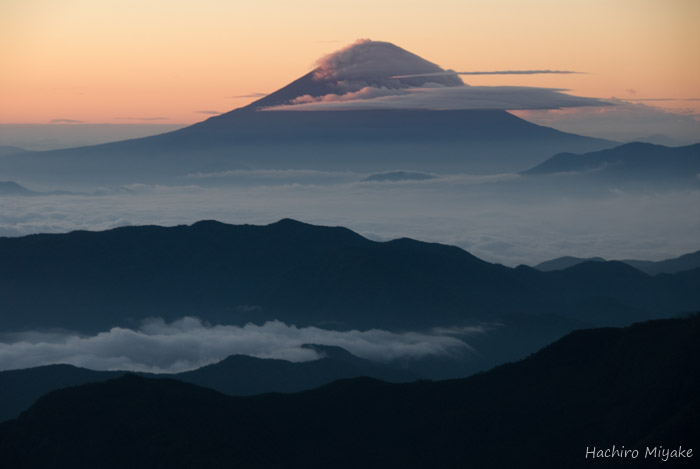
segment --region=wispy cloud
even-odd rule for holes
[[[249,93],[251,94],[242,95],[226,96],[226,98],[237,98],[235,99],[242,98],[255,98],[264,97],[268,95],[270,93]]]
[[[385,362],[398,359],[454,354],[469,350],[468,345],[461,339],[465,336],[483,333],[483,329],[478,326],[467,330],[445,330],[422,333],[413,332],[397,333],[375,329],[364,331],[337,331],[311,327],[300,328],[277,321],[271,321],[261,325],[248,324],[244,326],[211,325],[192,317],[185,317],[168,324],[161,319],[151,319],[137,329],[116,328],[91,336],[82,336],[71,333],[49,333],[29,332],[6,336],[0,343],[0,370],[23,368],[58,363],[66,363],[98,370],[122,370],[164,372],[177,372],[195,368],[218,361],[230,355],[241,354],[264,358],[273,358],[299,362],[321,358],[316,351],[301,346],[308,343],[339,346],[358,356],[374,361]]]
[[[447,70],[414,54],[389,43],[364,39],[319,59],[312,79],[322,84],[325,94],[320,95],[313,93],[297,97],[282,105],[269,107],[267,111],[298,110],[408,109],[452,110],[473,109],[500,109],[505,110],[538,109],[551,109],[582,106],[605,106],[611,104],[603,100],[569,95],[564,93],[562,89],[525,87],[493,87],[465,85],[459,75],[521,75],[544,74],[574,74],[583,72],[566,70],[537,69],[521,70],[473,71],[458,72]]]
[[[575,96],[564,93],[562,89],[511,86],[489,87],[485,86],[430,86],[426,87],[398,89],[366,87],[354,92],[342,94],[329,94],[318,97],[305,96],[297,98],[292,104],[265,108],[269,111],[302,110],[341,110],[364,109],[424,109],[439,110],[484,109],[520,110],[533,109],[554,109],[568,107],[595,106],[611,106],[611,102],[593,98]]]
[[[194,111],[194,112],[202,114],[213,115],[218,115],[222,113],[220,111],[208,110],[196,110],[198,111]]]
[[[84,123],[84,121],[64,118],[56,118],[58,119],[53,119],[49,122],[54,123],[67,124],[80,123]]]
[[[559,256],[662,260],[698,250],[698,222],[700,218],[700,190],[645,194],[611,192],[592,198],[568,198],[558,193],[531,191],[514,191],[507,181],[515,176],[443,176],[431,180],[388,183],[359,182],[367,175],[319,174],[308,173],[251,171],[222,174],[215,187],[130,185],[119,191],[104,191],[102,195],[51,195],[28,197],[2,197],[0,215],[0,236],[66,232],[78,229],[103,230],[118,226],[153,224],[167,226],[190,224],[202,219],[215,219],[228,223],[268,224],[286,217],[327,226],[345,226],[364,235],[384,239],[405,237],[460,246],[480,258],[513,266],[523,263],[532,265]],[[216,176],[212,175],[187,181],[205,185]],[[17,181],[32,190],[43,189],[23,181]]]
[[[390,77],[398,79],[404,78],[423,77],[449,75],[521,75],[544,74],[586,74],[586,72],[582,72],[562,70],[513,70],[491,71],[475,71],[457,72],[450,70],[445,70],[447,71],[420,74],[402,75]]]
[[[168,118],[167,117],[163,117],[157,116],[159,117],[116,117],[113,119],[117,120],[121,120],[140,121],[157,121],[168,120]]]
[[[653,102],[654,101],[700,101],[700,98],[626,98],[623,100],[627,101],[640,102],[649,101]]]

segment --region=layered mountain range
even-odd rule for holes
[[[140,319],[156,316],[169,320],[193,314],[210,321],[227,324],[259,323],[274,319],[301,326],[331,325],[340,329],[376,327],[391,330],[459,326],[521,314],[552,314],[594,324],[626,324],[636,320],[691,311],[700,307],[700,269],[650,276],[623,262],[586,262],[561,271],[542,272],[522,265],[516,269],[486,262],[457,247],[402,239],[385,242],[371,241],[345,228],[314,226],[287,219],[267,226],[231,225],[210,221],[170,228],[151,226],[118,228],[109,231],[35,235],[0,239],[0,256],[3,260],[0,293],[4,331],[56,327],[91,332],[115,326],[134,326]]]
[[[414,382],[421,377],[409,371],[359,358],[338,347],[313,344],[304,346],[320,352],[321,359],[298,363],[276,359],[263,359],[245,355],[232,355],[218,362],[185,372],[169,374],[138,373],[141,377],[156,378],[171,378],[209,388],[228,395],[251,395],[275,392],[291,393],[316,388],[340,379],[368,377],[388,382]],[[23,369],[0,371],[0,422],[17,417],[43,395],[54,390],[94,382],[100,382],[119,377],[129,373],[125,371],[99,371],[63,364],[55,364]]]
[[[665,463],[677,467],[692,467],[699,442],[696,424],[700,415],[700,375],[696,362],[700,352],[700,320],[694,318],[653,321],[622,329],[600,329],[577,331],[526,359],[462,380],[389,384],[367,378],[340,381],[318,389],[290,395],[271,394],[252,397],[229,397],[208,389],[168,379],[148,379],[129,374],[118,379],[59,390],[43,397],[18,419],[0,424],[0,463],[8,467],[54,468],[56,460],[69,467],[271,467],[458,467],[473,466],[499,468],[582,467],[659,467]],[[637,457],[607,456],[612,449],[637,451]]]
[[[654,275],[662,273],[675,273],[694,269],[700,267],[700,251],[686,254],[676,258],[659,261],[651,261],[627,259],[620,261],[650,275]],[[600,257],[586,258],[581,258],[570,256],[565,256],[537,264],[533,268],[543,271],[562,270],[588,261],[605,262],[606,260]]]
[[[546,272],[524,266],[512,268],[486,262],[457,247],[402,239],[385,242],[371,241],[345,228],[314,226],[287,219],[267,226],[229,225],[212,221],[168,228],[155,226],[127,227],[104,231],[0,238],[0,255],[5,260],[0,275],[0,306],[3,312],[3,335],[8,341],[7,352],[28,365],[61,363],[61,357],[79,363],[115,364],[132,362],[108,358],[110,353],[135,346],[138,350],[180,343],[188,349],[205,338],[210,327],[239,327],[237,334],[256,334],[273,329],[269,342],[306,328],[328,346],[373,339],[373,345],[355,345],[374,361],[425,379],[464,377],[502,363],[522,358],[569,332],[586,326],[623,325],[650,318],[667,317],[700,310],[700,268],[650,275],[622,262],[587,261],[562,270]],[[367,349],[392,340],[400,341],[390,348],[405,348],[409,339],[425,344],[424,352],[370,353]],[[157,360],[171,355],[196,362],[203,359],[164,349],[135,369],[172,365]],[[87,352],[65,345],[81,340]],[[175,323],[192,315],[202,322]],[[279,347],[294,347],[285,338]],[[152,317],[162,322],[149,326]],[[235,333],[230,328],[217,334]],[[38,359],[25,361],[26,354]],[[225,357],[220,350],[213,357]]]

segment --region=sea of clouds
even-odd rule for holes
[[[29,332],[0,335],[0,370],[16,369],[61,363],[97,370],[123,370],[165,373],[174,373],[193,369],[219,361],[231,355],[240,354],[263,358],[282,359],[295,362],[311,361],[322,357],[318,351],[301,346],[305,344],[333,345],[341,347],[359,357],[378,362],[462,353],[471,350],[464,340],[468,335],[485,333],[485,329],[480,326],[456,330],[444,329],[425,332],[391,332],[380,329],[339,331],[310,327],[301,328],[278,321],[270,321],[260,325],[249,324],[241,326],[207,324],[195,317],[185,317],[169,323],[159,318],[148,319],[137,329],[116,327],[98,334],[86,336],[71,332]]]
[[[267,224],[286,218],[327,226],[344,226],[377,241],[403,237],[457,245],[486,260],[513,266],[521,264],[531,265],[563,255],[583,257],[601,256],[607,259],[662,260],[698,250],[700,227],[700,190],[683,190],[668,192],[632,193],[610,190],[600,196],[574,197],[552,191],[528,194],[509,190],[503,181],[518,181],[515,175],[437,177],[429,180],[379,183],[361,181],[366,175],[339,173],[307,172],[301,177],[297,172],[263,171],[198,176],[181,186],[158,186],[138,184],[101,190],[93,194],[19,196],[3,196],[0,214],[0,236],[16,236],[42,232],[59,233],[80,229],[99,230],[128,225],[154,224],[168,226],[193,223],[203,219],[213,219],[232,224]],[[217,186],[204,185],[215,178]]]

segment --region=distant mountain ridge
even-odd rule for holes
[[[624,324],[662,314],[673,314],[700,309],[700,269],[651,277],[621,262],[587,262],[562,271],[544,272],[523,266],[513,269],[485,262],[457,247],[400,239],[387,242],[373,242],[345,228],[312,226],[287,219],[267,226],[231,225],[210,221],[169,228],[150,226],[120,228],[101,232],[81,232],[0,239],[0,254],[4,268],[0,273],[0,303],[5,331],[58,327],[93,333],[117,325],[133,327],[143,318],[158,316],[168,321],[196,313],[201,319],[226,324],[242,324],[276,319],[299,326],[324,324],[332,328],[378,328],[398,330],[467,325],[519,314],[554,314],[598,324]]]
[[[685,254],[676,258],[659,261],[647,261],[627,259],[620,261],[650,275],[654,275],[662,273],[672,274],[688,270],[700,268],[700,251],[695,251],[697,252]],[[537,264],[534,268],[541,271],[545,271],[562,270],[584,262],[608,262],[601,257],[585,258],[581,258],[569,256],[564,256]]]
[[[36,193],[20,185],[13,181],[0,181],[0,196],[5,195],[32,195],[36,194]]]
[[[417,380],[419,376],[408,371],[359,358],[338,347],[319,345],[306,345],[324,354],[319,360],[298,363],[276,359],[264,359],[243,355],[232,355],[218,362],[194,370],[170,374],[136,373],[141,376],[152,378],[171,378],[209,388],[225,394],[242,396],[276,392],[291,393],[316,388],[337,380],[365,376],[389,382],[408,382]],[[0,371],[0,422],[17,417],[42,395],[54,390],[94,382],[100,382],[116,378],[128,373],[124,371],[98,371],[62,364],[15,370]]]
[[[12,155],[22,153],[28,151],[24,149],[19,147],[14,146],[0,145],[0,158],[1,156]]]
[[[182,182],[188,174],[246,168],[261,169],[306,169],[369,172],[393,171],[399,169],[436,172],[499,173],[524,170],[561,151],[587,151],[610,147],[613,142],[575,135],[536,125],[500,110],[431,111],[421,110],[329,111],[262,111],[238,109],[179,130],[155,136],[91,146],[41,152],[26,152],[19,156],[0,157],[0,175],[26,181],[80,182],[88,177],[100,184],[122,184],[136,182]]]
[[[56,391],[44,396],[17,420],[0,424],[0,464],[9,467],[53,468],[56,461],[73,468],[94,467],[97,460],[101,467],[204,467],[397,467],[486,467],[493,468],[590,467],[617,467],[622,463],[633,463],[634,467],[691,466],[696,456],[687,457],[688,448],[696,449],[700,441],[696,427],[700,414],[700,371],[696,359],[700,354],[700,318],[696,315],[686,319],[658,320],[620,329],[596,329],[575,332],[526,359],[462,380],[391,385],[365,378],[337,382],[315,390],[291,395],[266,395],[237,399],[178,381],[145,379],[130,375],[114,380]],[[664,463],[657,457],[630,460],[586,458],[587,450],[610,448],[614,445],[645,452],[646,447],[686,448],[686,455]]]
[[[435,175],[428,173],[412,171],[396,170],[398,171],[392,171],[372,174],[364,178],[363,181],[370,182],[390,182],[413,181],[422,181],[436,178]]]
[[[546,175],[561,173],[578,173],[583,177],[619,182],[623,182],[628,179],[632,181],[647,180],[659,182],[683,179],[697,182],[700,171],[700,143],[681,147],[669,147],[647,143],[635,142],[611,148],[578,155],[570,153],[563,153],[555,155],[542,163],[522,173],[529,176]]]
[[[586,262],[606,262],[606,259],[599,257],[581,258],[570,256],[564,256],[545,261],[532,267],[543,272],[561,270]]]

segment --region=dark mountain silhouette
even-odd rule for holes
[[[700,251],[683,255],[676,258],[659,261],[649,261],[626,259],[620,261],[650,275],[656,275],[662,273],[666,273],[671,274],[700,268]],[[600,257],[586,258],[580,258],[569,256],[562,257],[543,262],[533,267],[541,271],[562,270],[584,262],[591,261],[605,262],[606,260]]]
[[[273,392],[290,393],[315,388],[329,383],[335,380],[365,376],[390,382],[410,382],[420,378],[411,372],[372,362],[355,356],[340,347],[317,345],[307,345],[326,355],[321,358],[313,361],[298,363],[274,359],[263,359],[242,355],[233,355],[220,362],[194,370],[173,375],[177,379],[213,389],[226,394],[235,395],[250,395]]]
[[[614,148],[582,154],[563,153],[554,156],[522,174],[529,176],[559,175],[564,178],[564,183],[571,184],[578,182],[583,184],[598,183],[612,184],[622,187],[658,187],[666,185],[675,188],[689,185],[694,187],[700,184],[700,144],[678,147],[671,147],[637,142],[622,145]]]
[[[340,381],[318,389],[290,395],[273,394],[233,398],[197,386],[166,379],[144,379],[130,374],[118,379],[53,392],[43,397],[18,419],[0,424],[0,464],[6,467],[53,468],[58,460],[66,467],[252,467],[478,467],[501,468],[658,466],[693,467],[695,455],[663,463],[657,458],[644,458],[646,447],[696,449],[700,440],[696,427],[700,412],[700,368],[696,367],[700,349],[700,318],[696,315],[686,319],[658,320],[623,328],[576,331],[521,362],[505,365],[465,380],[389,384],[366,378]],[[587,450],[613,447],[639,450],[638,459],[585,459]]]
[[[137,373],[141,376],[153,378],[167,377],[209,388],[230,395],[251,395],[274,392],[291,393],[315,388],[337,380],[365,376],[389,382],[408,382],[417,380],[419,376],[407,371],[359,358],[338,347],[310,344],[306,347],[314,348],[323,355],[319,360],[297,363],[274,359],[263,359],[242,355],[233,355],[219,362],[190,371],[172,374]],[[104,381],[125,375],[126,371],[98,371],[60,364],[17,370],[0,371],[0,422],[17,417],[41,396],[51,391],[87,383]]]
[[[0,371],[0,422],[17,417],[41,396],[51,391],[87,383],[104,381],[125,375],[120,371],[98,371],[62,364],[57,364],[25,369]]]
[[[0,301],[4,331],[59,327],[85,332],[101,331],[116,325],[134,327],[144,318],[157,316],[169,320],[193,314],[213,323],[242,324],[276,319],[299,326],[316,325],[327,328],[377,328],[400,330],[471,325],[480,321],[497,321],[511,314],[553,314],[600,325],[628,323],[658,315],[692,311],[700,307],[700,269],[651,277],[621,262],[587,262],[562,271],[543,272],[523,266],[514,269],[482,261],[460,248],[405,239],[382,242],[371,241],[347,229],[312,226],[289,219],[265,226],[236,226],[210,221],[168,228],[154,226],[126,227],[106,231],[0,238],[0,257],[4,262],[0,274]]]

